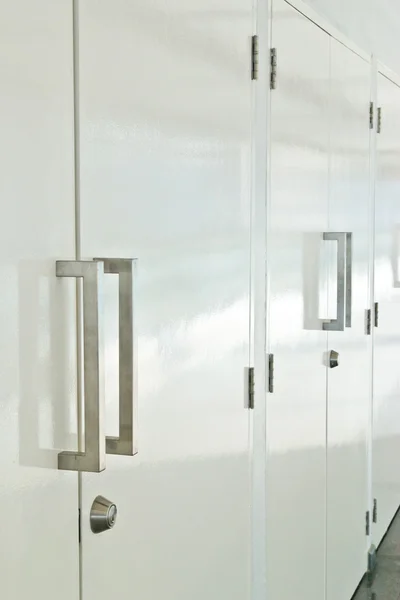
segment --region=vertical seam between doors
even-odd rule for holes
[[[324,594],[325,600],[328,600],[328,531],[329,497],[328,495],[329,463],[329,369],[326,365],[325,370],[326,375],[325,394],[325,504],[325,532],[324,581]],[[332,90],[332,38],[328,34],[328,96],[327,110],[328,122],[328,170],[327,193],[327,218],[328,232],[330,228],[331,185],[332,174],[332,142],[331,138],[332,124],[331,120],[332,114],[331,94]],[[327,301],[329,307],[329,262],[327,268]],[[326,356],[328,356],[329,350],[329,331],[326,332]]]
[[[72,27],[73,49],[73,115],[74,137],[74,192],[75,214],[75,260],[81,260],[81,229],[80,196],[80,114],[79,91],[79,0],[72,0]],[[77,418],[78,440],[78,451],[82,450],[82,424],[81,419],[82,409],[82,360],[83,354],[81,334],[82,330],[81,324],[82,316],[82,282],[77,279],[76,286],[76,333],[77,379]],[[78,549],[79,573],[78,587],[79,599],[83,600],[83,583],[82,536],[80,530]],[[82,514],[82,474],[78,472],[78,514]],[[79,526],[81,529],[81,519],[79,519]]]

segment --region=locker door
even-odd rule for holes
[[[251,116],[249,54],[252,2],[208,2],[133,2],[129,0],[88,0],[80,3],[79,34],[81,161],[80,198],[81,257],[136,258],[137,268],[133,283],[138,387],[138,454],[134,456],[107,455],[103,473],[82,475],[82,599],[99,600],[130,594],[138,600],[204,600],[243,600],[249,597],[250,533],[249,412],[243,408],[244,368],[248,364],[250,307],[250,130]],[[118,276],[105,274],[104,308],[106,384],[106,434],[118,435],[119,363],[126,358],[118,350]],[[90,529],[90,507],[99,494],[114,502],[119,513],[113,529],[95,536]]]
[[[278,71],[277,88],[271,92],[271,189],[269,213],[268,246],[269,285],[270,295],[269,340],[270,353],[274,355],[274,390],[267,397],[267,580],[270,600],[292,600],[298,598],[321,600],[325,594],[325,544],[326,368],[324,360],[327,348],[327,334],[322,327],[322,319],[328,319],[327,294],[327,261],[329,242],[322,240],[328,226],[328,167],[329,37],[319,28],[282,0],[274,0],[272,41],[278,55]]]
[[[377,169],[375,211],[375,301],[379,303],[378,326],[374,330],[374,393],[373,416],[373,497],[377,499],[378,507],[378,521],[374,528],[374,543],[378,544],[384,534],[400,503],[400,472],[398,466],[398,458],[400,454],[400,404],[399,400],[400,376],[398,361],[400,350],[400,279],[399,271],[400,241],[400,157],[399,153],[400,127],[400,88],[379,73],[378,78],[378,103],[382,108],[382,122],[381,133],[377,134]]]
[[[77,443],[76,420],[75,297],[73,284],[55,279],[55,261],[60,258],[73,258],[75,253],[74,222],[73,115],[71,4],[70,0],[17,0],[0,4],[0,157],[1,171],[0,182],[2,213],[0,221],[0,332],[0,502],[1,524],[0,549],[0,597],[9,600],[36,598],[43,600],[77,600],[79,593],[78,498],[78,474],[58,471],[58,451],[73,449]]]
[[[368,507],[367,494],[367,441],[369,418],[371,371],[370,362],[370,336],[366,336],[366,309],[370,306],[369,293],[370,208],[369,191],[369,139],[370,65],[331,37],[330,146],[329,211],[329,232],[351,232],[351,246],[348,250],[348,266],[352,266],[351,289],[351,305],[346,316],[351,316],[351,322],[341,331],[328,331],[328,349],[339,352],[340,363],[338,368],[328,368],[327,462],[327,600],[338,600],[351,597],[365,571],[367,562],[366,553],[365,514]],[[336,266],[331,265],[329,281],[329,301],[335,301],[338,274]]]

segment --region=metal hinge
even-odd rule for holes
[[[370,102],[369,117],[369,123],[370,129],[373,129],[374,121],[374,103],[372,102]]]
[[[259,62],[259,44],[258,35],[253,35],[252,38],[251,61],[251,79],[253,80],[257,80],[258,78]]]
[[[381,129],[382,125],[381,120],[382,122],[382,109],[383,108],[379,107],[377,109],[377,133],[381,133]]]
[[[371,309],[367,309],[366,312],[366,333],[367,335],[371,335],[372,317],[372,313]]]
[[[373,506],[372,519],[373,523],[377,523],[377,519],[378,515],[377,510],[377,500],[375,497],[373,501]]]
[[[246,383],[245,406],[248,409],[254,409],[254,398],[255,394],[254,375],[254,367],[247,367],[245,370]]]
[[[368,510],[366,513],[366,534],[367,536],[370,535],[370,513]]]
[[[273,393],[274,391],[274,354],[269,354],[268,357],[268,389],[269,393]]]
[[[367,578],[367,582],[369,587],[371,587],[373,583],[377,565],[377,554],[376,547],[372,544],[368,552]]]
[[[81,509],[78,509],[78,543],[81,544]]]
[[[379,326],[379,303],[377,302],[375,302],[374,307],[374,326],[377,327]]]
[[[277,75],[277,49],[275,48],[271,48],[270,51],[270,89],[276,89]]]

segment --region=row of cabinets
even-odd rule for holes
[[[379,543],[400,501],[396,462],[400,447],[397,353],[400,344],[399,289],[399,191],[400,88],[380,72],[371,112],[371,64],[282,0],[273,0],[272,42],[277,58],[276,86],[271,92],[267,131],[253,128],[253,97],[261,92],[263,78],[252,82],[249,58],[254,6],[250,0],[205,2],[106,0],[0,0],[0,137],[2,212],[1,222],[0,373],[0,593],[11,600],[28,596],[45,600],[105,600],[113,596],[171,600],[348,600],[366,569],[368,549]],[[267,241],[259,221],[265,200],[254,195],[255,134],[268,144]],[[255,370],[255,410],[247,410],[243,405],[244,369],[254,364],[271,366],[269,391],[260,390],[261,370]],[[267,303],[257,292],[267,276]],[[260,55],[260,75],[270,59]],[[266,251],[267,273],[251,266],[263,264]]]
[[[377,72],[377,82],[372,86],[371,61],[328,33],[284,0],[274,0],[271,37],[276,59],[276,83],[270,94],[269,183],[267,238],[268,303],[267,332],[268,352],[273,363],[273,393],[267,395],[266,412],[267,443],[266,490],[267,598],[274,600],[305,599],[349,600],[367,569],[369,552],[372,557],[400,503],[400,480],[397,463],[400,447],[399,401],[400,395],[398,360],[400,345],[399,233],[400,215],[400,88],[382,72]]]

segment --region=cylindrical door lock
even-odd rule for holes
[[[333,350],[331,350],[329,354],[329,366],[330,368],[334,368],[339,366],[339,353]]]
[[[93,533],[98,534],[113,528],[115,524],[117,516],[117,508],[115,504],[102,496],[97,496],[92,505],[90,515],[90,525]]]

